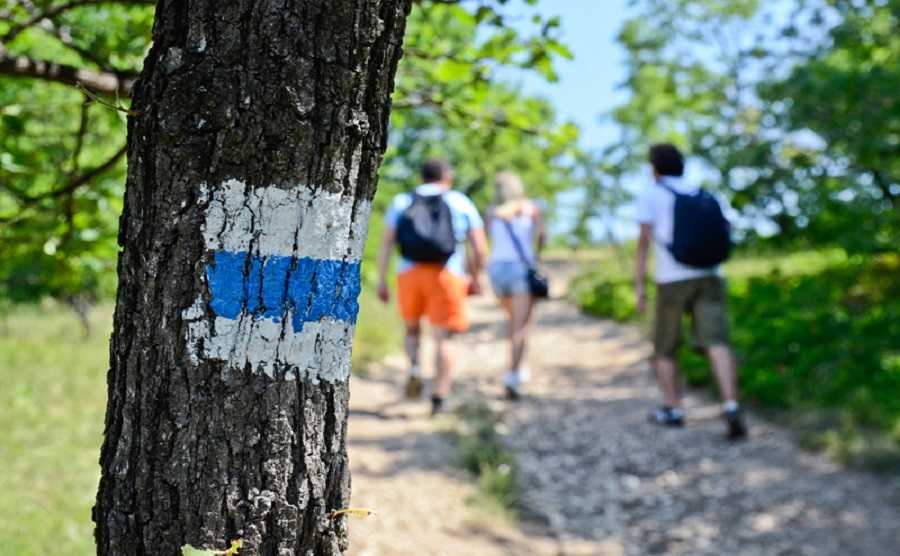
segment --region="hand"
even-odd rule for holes
[[[469,282],[467,291],[467,295],[472,296],[477,296],[482,294],[482,288],[479,280],[475,277],[472,277]]]
[[[383,303],[387,304],[390,300],[390,291],[385,281],[383,280],[379,282],[378,289],[378,297]]]
[[[646,292],[644,287],[645,286],[641,285],[636,287],[636,306],[638,314],[643,314],[646,309]]]

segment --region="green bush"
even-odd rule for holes
[[[612,319],[621,322],[632,320],[637,317],[636,302],[634,288],[631,282],[627,280],[604,280],[579,280],[573,288],[573,296],[580,307],[585,311],[595,316]]]

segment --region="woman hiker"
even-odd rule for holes
[[[529,281],[529,270],[537,261],[545,240],[545,231],[539,206],[526,196],[525,187],[519,176],[512,172],[505,171],[498,174],[495,179],[495,200],[488,212],[488,228],[491,241],[491,251],[488,261],[488,272],[493,289],[509,320],[508,333],[510,344],[510,360],[508,369],[503,378],[507,396],[511,400],[518,400],[523,385],[530,380],[530,371],[525,360],[526,345],[533,314],[534,297],[531,292]]]

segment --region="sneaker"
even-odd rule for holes
[[[521,394],[518,388],[507,385],[505,387],[506,400],[507,399],[510,401],[517,401],[521,398]]]
[[[408,380],[405,387],[405,395],[408,400],[417,400],[421,397],[424,387],[423,381],[419,376],[411,375]]]
[[[505,389],[506,398],[511,401],[516,401],[520,399],[521,395],[521,385],[527,381],[521,372],[509,371],[504,376],[503,381]]]
[[[740,408],[737,408],[729,410],[723,411],[722,415],[726,423],[727,429],[726,435],[729,440],[740,440],[746,438],[747,434],[747,428],[743,418],[742,412]]]
[[[649,417],[650,422],[663,426],[676,428],[684,426],[684,414],[682,410],[678,408],[672,408],[664,406],[661,406],[651,413]]]
[[[431,396],[431,403],[432,406],[431,411],[432,418],[440,413],[444,410],[444,398],[437,396]]]
[[[531,371],[529,367],[521,367],[517,373],[520,384],[525,384],[530,382],[532,377]]]

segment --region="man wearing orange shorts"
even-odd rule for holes
[[[426,162],[422,169],[423,183],[412,192],[398,195],[391,204],[386,214],[384,235],[379,256],[379,297],[384,302],[389,302],[390,294],[386,279],[392,251],[397,243],[404,250],[408,225],[413,205],[424,207],[439,229],[442,224],[449,237],[445,261],[416,262],[402,255],[398,269],[398,304],[406,329],[404,346],[410,361],[410,371],[406,391],[409,398],[419,398],[422,386],[419,352],[422,319],[426,317],[431,324],[436,344],[435,378],[432,390],[432,414],[441,411],[444,399],[450,390],[455,356],[451,340],[454,333],[467,331],[469,325],[466,310],[466,295],[480,293],[478,278],[487,249],[482,219],[472,201],[462,193],[452,190],[453,173],[449,163],[435,159]],[[466,243],[472,246],[472,255],[467,266]],[[441,221],[441,210],[446,217]],[[418,217],[420,224],[422,211]]]

